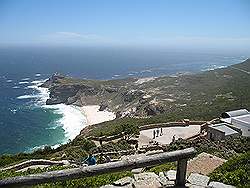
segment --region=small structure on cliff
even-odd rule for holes
[[[250,114],[248,110],[244,109],[240,109],[240,110],[231,111],[222,113],[221,116],[221,121],[226,123],[230,124],[230,126],[237,128],[235,129],[240,129],[241,133],[242,131],[242,136],[250,137]]]
[[[223,123],[219,123],[221,124],[216,124],[208,126],[207,134],[207,138],[211,140],[215,140],[213,141],[225,139],[229,137],[241,136],[240,135],[240,133],[232,128],[227,125],[229,124]]]

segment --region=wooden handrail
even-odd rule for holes
[[[4,180],[0,180],[0,187],[8,187],[29,185],[33,185],[43,183],[53,182],[86,177],[93,176],[113,172],[118,172],[126,170],[131,170],[137,168],[150,167],[166,163],[167,162],[171,162],[178,161],[177,170],[176,185],[185,185],[186,170],[187,160],[195,156],[195,148],[186,148],[188,149],[179,150],[171,152],[166,152],[149,156],[140,157],[138,158],[132,157],[129,159],[113,162],[84,167],[75,168],[55,171],[41,173],[39,174],[34,174],[26,176],[21,176],[3,179]]]
[[[1,171],[10,170],[14,170],[16,171],[30,166],[37,165],[57,165],[61,166],[65,164],[65,162],[63,161],[55,161],[40,159],[33,159],[31,160],[25,161],[21,163],[15,165],[0,169],[0,173]]]

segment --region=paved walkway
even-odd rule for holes
[[[174,135],[175,135],[175,139],[181,138],[186,139],[190,137],[194,136],[200,133],[201,126],[199,125],[190,125],[186,127],[170,127],[162,128],[163,132],[163,135],[155,138],[156,139],[153,139],[153,130],[157,130],[155,129],[151,129],[140,131],[139,142],[139,147],[141,147],[143,145],[148,145],[150,141],[155,140],[153,141],[156,141],[161,144],[170,144],[172,141]]]
[[[197,173],[205,175],[207,175],[212,172],[218,167],[223,164],[227,160],[211,155],[212,154],[202,153],[196,157],[192,159],[188,162],[187,169],[188,173]]]

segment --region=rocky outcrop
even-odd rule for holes
[[[105,89],[105,91],[108,91],[106,92],[111,93],[118,92],[118,88],[114,87],[107,87],[103,89]]]
[[[176,175],[176,171],[170,170],[171,171],[164,172],[160,172],[159,175],[156,174],[152,172],[147,172],[136,174],[134,174],[133,178],[131,177],[125,177],[114,182],[113,185],[107,185],[100,187],[103,188],[151,188],[172,187],[176,187],[175,185]],[[204,188],[208,187],[215,188],[234,188],[234,186],[228,185],[218,182],[210,182],[209,184],[209,177],[207,176],[202,175],[198,174],[190,174],[188,178],[187,179],[185,187],[189,187],[191,188],[195,187]]]
[[[58,104],[62,103],[67,104],[67,105],[76,103],[81,97],[81,95],[90,96],[94,96],[98,94],[99,93],[99,89],[97,88],[82,84],[72,84],[62,83],[58,81],[63,77],[58,78],[57,76],[52,76],[52,78],[51,78],[42,85],[42,87],[49,87],[50,94],[49,97],[50,97],[46,102],[47,105]]]
[[[60,80],[65,78],[66,77],[62,75],[57,73],[54,73],[52,76],[41,85],[39,86],[41,87],[50,88],[52,85],[60,82]]]
[[[124,98],[124,102],[131,102],[137,98],[139,98],[143,96],[144,94],[145,93],[141,90],[132,90],[128,91],[123,94]]]
[[[106,104],[101,104],[99,110],[99,111],[103,111],[107,109],[108,107],[108,105]]]
[[[157,104],[148,104],[144,109],[147,116],[153,116],[164,112],[165,111],[163,107],[164,106],[161,106]]]
[[[46,104],[50,105],[53,104],[61,104],[59,103],[71,104],[77,100],[74,98],[73,98],[82,87],[83,86],[75,85],[57,85],[55,86],[51,86],[53,87],[49,88],[50,93],[49,97],[50,97],[46,102]],[[68,100],[69,99],[71,100]]]

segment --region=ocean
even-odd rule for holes
[[[129,77],[146,77],[166,75],[172,75],[180,72],[185,73],[192,73],[224,67],[241,62],[247,58],[249,54],[226,52],[221,53],[184,51],[158,49],[137,49],[119,48],[68,47],[0,47],[0,154],[14,154],[20,152],[29,152],[47,145],[54,147],[64,143],[78,135],[80,131],[86,124],[86,119],[76,108],[62,104],[49,106],[44,104],[49,96],[48,89],[37,87],[55,72],[78,78],[99,79],[115,79]]]

